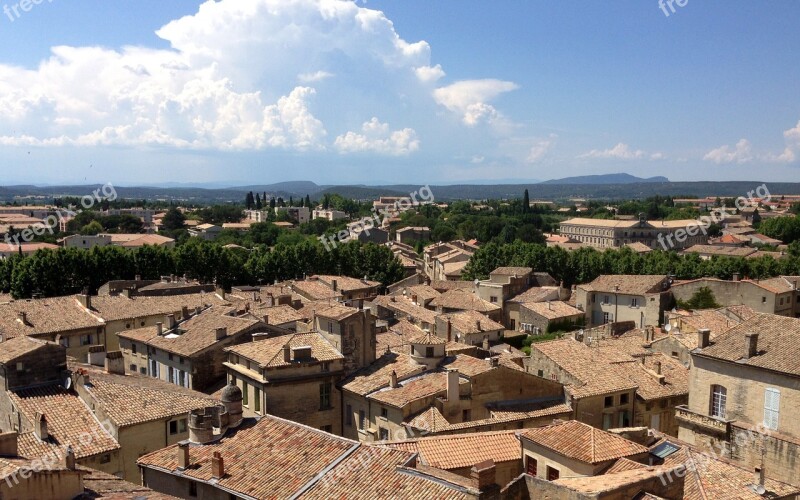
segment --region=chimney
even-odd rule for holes
[[[142,278],[140,274],[136,274],[135,277],[135,281],[141,281]]]
[[[447,396],[447,402],[452,403],[458,401],[460,397],[459,384],[459,373],[457,369],[452,369],[447,372],[447,386],[446,390]]]
[[[227,327],[220,327],[216,328],[216,340],[219,341],[227,337]]]
[[[107,373],[112,374],[125,375],[125,365],[123,355],[121,351],[117,350],[118,351],[113,351],[107,352],[105,357],[104,364],[104,368]]]
[[[173,314],[167,314],[165,318],[165,322],[167,326],[167,328],[171,330],[175,327],[176,323],[175,315]]]
[[[483,492],[495,486],[496,482],[496,467],[493,460],[489,458],[489,460],[479,463],[472,467],[470,473],[470,478],[479,491]]]
[[[91,309],[91,297],[88,293],[88,290],[83,290],[85,291],[77,296],[78,300],[85,308],[90,309]]]
[[[447,319],[446,328],[446,337],[448,342],[452,342],[452,326],[450,318]]]
[[[489,351],[490,349],[489,339],[488,336],[484,336],[483,342],[482,345],[483,350]]]
[[[130,288],[126,288],[122,290],[122,296],[126,298],[130,298],[131,296],[131,290]]]
[[[18,433],[14,431],[15,432],[8,432],[0,434],[0,456],[9,457],[18,457]]]
[[[18,317],[22,324],[26,326],[29,326],[29,324],[27,320],[27,314],[25,311],[21,311],[18,313]]]
[[[733,273],[732,274],[732,280],[733,282],[737,282],[740,281],[740,274],[737,272]]]
[[[263,322],[267,325],[269,325],[269,315],[264,315],[263,318]]]
[[[224,461],[219,451],[214,451],[212,458],[212,462],[211,466],[212,470],[212,478],[218,479],[222,479],[225,473],[224,468]]]
[[[746,350],[744,358],[749,359],[756,356],[758,353],[758,343],[759,333],[745,333],[745,344]]]
[[[338,291],[338,282],[335,278],[333,281],[332,279],[332,288],[334,292]]]
[[[698,330],[698,348],[703,349],[709,346],[710,342],[710,333],[711,333],[710,329],[704,328]]]
[[[657,361],[654,363],[655,367],[655,371],[657,375],[662,375],[662,365],[661,361]]]
[[[37,438],[43,441],[48,440],[49,435],[47,421],[45,415],[37,412],[35,416],[34,428],[34,432]]]
[[[75,455],[74,451],[71,445],[68,445],[66,451],[64,455],[64,465],[67,469],[71,470],[75,470],[76,466],[76,462]]]
[[[156,325],[156,329],[158,337],[163,335],[163,323],[161,322],[157,322]]]
[[[291,348],[287,343],[283,348],[283,356],[284,362],[288,363],[291,362]]]
[[[195,309],[195,315],[199,315],[202,311],[202,307],[200,306],[196,306]]]
[[[396,371],[392,370],[390,377],[390,388],[395,388],[399,387]]]
[[[190,452],[189,441],[182,441],[178,443],[178,470],[183,471],[190,467],[191,464],[190,459]]]
[[[189,315],[189,310],[188,306],[184,305],[182,308],[181,312],[181,316],[183,320],[184,320],[188,319]]]

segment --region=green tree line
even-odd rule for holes
[[[103,284],[111,280],[129,280],[140,274],[143,279],[156,279],[164,275],[184,275],[205,283],[215,283],[226,288],[242,284],[267,284],[288,279],[296,279],[315,274],[334,274],[375,280],[387,285],[403,278],[403,267],[389,249],[381,246],[351,242],[326,251],[317,241],[305,240],[292,245],[279,243],[273,247],[258,246],[250,251],[226,247],[194,239],[173,249],[151,246],[132,249],[110,246],[82,250],[74,248],[61,248],[57,250],[41,250],[30,256],[14,255],[0,261],[0,290],[11,293],[14,298],[28,298],[34,295],[46,297],[77,293],[85,289],[94,292]]]
[[[716,257],[705,261],[695,254],[680,255],[675,252],[654,251],[640,255],[628,248],[599,251],[592,248],[583,248],[570,252],[558,247],[549,247],[517,241],[510,244],[489,243],[478,250],[467,264],[462,279],[485,279],[493,269],[503,266],[519,266],[530,267],[537,271],[547,272],[567,285],[586,283],[603,274],[632,274],[636,275],[653,274],[673,275],[678,279],[695,279],[703,277],[716,277],[722,279],[730,279],[736,273],[743,277],[761,279],[782,275],[800,275],[800,256],[792,253],[779,260],[768,255],[752,259],[728,257]]]

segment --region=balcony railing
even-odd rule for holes
[[[728,434],[731,421],[710,416],[691,410],[686,405],[676,406],[676,417],[679,422],[694,426],[706,431],[719,434]]]

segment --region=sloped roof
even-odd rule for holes
[[[590,283],[578,286],[586,291],[618,293],[632,295],[642,295],[650,293],[657,293],[662,291],[661,283],[666,279],[666,275],[602,275]]]
[[[542,427],[529,429],[519,432],[519,436],[559,454],[585,463],[594,464],[649,452],[648,448],[614,434],[593,427],[581,422],[571,420]]]
[[[317,332],[291,334],[259,340],[237,345],[226,349],[228,351],[256,362],[262,368],[273,368],[285,366],[291,366],[292,362],[285,362],[283,355],[283,349],[285,345],[291,348],[306,347],[311,347],[311,358],[317,362],[325,362],[344,359],[343,355],[338,351],[321,335]]]
[[[482,299],[477,294],[461,289],[455,289],[446,292],[431,301],[430,305],[433,307],[441,307],[447,309],[470,310],[486,313],[493,312],[501,309],[499,306]]]
[[[800,376],[800,363],[796,360],[800,359],[800,319],[768,314],[756,314],[756,315],[718,336],[709,347],[698,352],[700,356],[740,363],[744,365],[776,371],[795,376]],[[745,334],[751,332],[758,333],[758,354],[750,359],[744,359],[746,352],[746,343]]]
[[[448,470],[472,467],[476,464],[491,459],[497,464],[507,462],[518,462],[520,458],[520,448],[519,441],[516,436],[516,430],[499,431],[436,436],[388,443],[388,447],[419,454],[419,458],[422,464],[441,469]]]

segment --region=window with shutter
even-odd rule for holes
[[[779,414],[780,406],[780,391],[777,389],[767,388],[765,391],[764,420],[764,426],[769,429],[776,430],[778,429]]]

